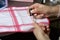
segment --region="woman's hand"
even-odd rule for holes
[[[37,40],[50,40],[48,34],[44,32],[44,31],[42,27],[44,27],[45,25],[44,24],[40,24],[41,25],[37,24],[35,21],[34,24],[33,24],[35,28],[34,29],[33,32],[36,38],[37,38]],[[47,32],[50,33],[47,31]],[[46,25],[46,26],[48,26]],[[49,29],[49,28],[48,28]]]
[[[37,3],[32,5],[28,8],[33,10],[31,10],[31,13],[34,14],[34,17],[39,18],[41,18],[45,16],[45,14],[46,14],[50,11],[50,7],[48,7],[48,6]]]
[[[35,15],[32,15],[36,18],[40,18],[53,16],[57,16],[58,10],[59,12],[59,7],[57,6],[51,7],[53,6],[47,6],[42,4],[36,3],[32,5],[28,8],[33,10],[29,11],[33,14]]]

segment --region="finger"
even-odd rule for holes
[[[44,31],[46,31],[44,30],[49,31],[49,27],[48,29],[47,26],[42,26],[42,30]]]
[[[47,31],[51,30],[49,28],[49,25],[47,24],[45,24],[45,29],[46,27]]]
[[[47,28],[46,32],[49,36],[50,30],[49,26],[46,26]]]
[[[44,24],[37,24],[35,21],[34,26],[35,28],[39,30],[43,30],[42,26],[43,28],[44,26]]]
[[[36,19],[40,19],[44,17],[44,14],[41,14],[36,16],[35,15]]]
[[[37,14],[38,13],[37,9],[33,9],[31,10],[27,10],[29,11],[29,15],[33,15],[33,16]]]
[[[42,23],[38,25],[43,25],[41,27],[44,32],[45,28],[45,24]]]
[[[33,17],[36,18],[37,14],[34,14]]]
[[[42,28],[43,32],[45,29],[45,27],[43,25]]]
[[[45,30],[48,31],[49,31],[49,25],[47,24],[45,24]]]
[[[39,34],[38,33],[41,34],[45,35],[45,33],[42,29],[41,27],[42,25],[40,23],[40,27],[38,24],[34,23],[35,27],[35,30],[34,28],[33,33],[36,34],[36,33]],[[37,36],[37,35],[36,35],[36,36]]]
[[[35,28],[39,28],[40,27],[34,20],[34,23],[33,24]]]
[[[34,16],[37,16],[37,14],[34,14]]]
[[[49,27],[49,26],[50,25],[41,23],[38,25],[43,25],[41,26],[42,30],[43,30],[46,31],[44,30],[48,31],[50,30]]]
[[[47,27],[47,31],[50,31],[50,29],[48,25]]]
[[[35,21],[34,24],[33,24],[35,28],[34,28],[33,32],[37,32],[44,33],[44,32],[41,27],[43,25],[40,24],[39,26]]]
[[[29,12],[34,13],[38,13],[38,12],[37,8],[33,9]]]

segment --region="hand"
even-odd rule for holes
[[[33,10],[31,10],[31,13],[33,13],[35,18],[40,18],[45,17],[49,16],[46,14],[50,11],[50,7],[48,6],[37,3],[32,5],[28,8]],[[46,15],[47,15],[48,16],[46,16]]]
[[[35,22],[33,23],[35,24],[33,24],[35,28],[34,28],[33,32],[35,36],[37,39],[38,40],[50,40],[48,34],[44,32],[45,31],[41,28],[45,26],[44,24],[40,24],[40,25]]]

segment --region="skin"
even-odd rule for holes
[[[57,16],[57,14],[59,10],[59,6],[58,5],[56,6],[51,7],[53,6],[47,6],[42,4],[36,3],[32,5],[28,8],[33,10],[31,10],[31,13],[35,15],[32,15],[36,18],[48,17],[53,16]]]
[[[29,11],[33,14],[35,14],[32,16],[38,19],[45,17],[56,16],[58,16],[59,9],[59,5],[53,6],[48,6],[41,4],[37,3],[32,5],[28,8],[33,10]],[[38,40],[50,40],[49,35],[48,34],[44,32],[44,27],[45,25],[43,24],[37,24],[35,21],[34,24],[33,24],[35,28],[33,31],[34,34],[37,39]],[[47,28],[48,29],[49,29],[49,25],[48,27],[46,26]],[[47,30],[47,31],[48,31],[49,30]]]
[[[38,40],[50,40],[49,35],[47,33],[46,34],[42,28],[42,27],[46,25],[40,24],[40,25],[35,22],[33,23],[35,24],[33,24],[35,28],[34,28],[33,32],[35,36],[37,39]]]

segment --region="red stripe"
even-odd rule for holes
[[[12,9],[18,11],[23,10],[27,10],[27,8],[25,7],[15,7],[19,9]],[[6,10],[0,10],[0,12],[3,12],[8,11],[8,9],[4,9]],[[14,8],[13,6],[12,8]],[[10,8],[10,7],[9,6],[9,8]],[[10,11],[11,10],[9,10],[9,11]]]
[[[30,25],[34,25],[31,22],[30,24],[22,24],[17,26],[30,26]],[[22,31],[22,30],[21,31],[6,31],[6,32],[26,32],[26,31]],[[0,28],[4,28],[4,27],[6,28],[7,27],[8,29],[9,27],[13,27],[13,26],[6,26],[6,27],[5,26],[2,26]],[[45,23],[45,24],[48,24],[48,23]],[[43,24],[44,22],[42,22]],[[14,26],[16,26],[14,25]],[[28,32],[28,31],[27,32]],[[30,32],[30,31],[29,32]]]
[[[18,26],[26,26],[33,25],[33,23],[28,23],[30,24],[25,24],[17,25]],[[0,25],[0,27],[11,27],[16,26],[16,25],[10,26],[4,26]],[[39,22],[42,23],[50,25],[48,24],[50,23],[44,22]],[[38,24],[39,24],[39,23],[38,22]]]
[[[18,24],[19,26],[19,24],[16,17],[13,9],[11,8],[13,7],[10,7],[10,11],[14,21],[16,26],[15,26],[17,29],[17,31],[20,31]]]

